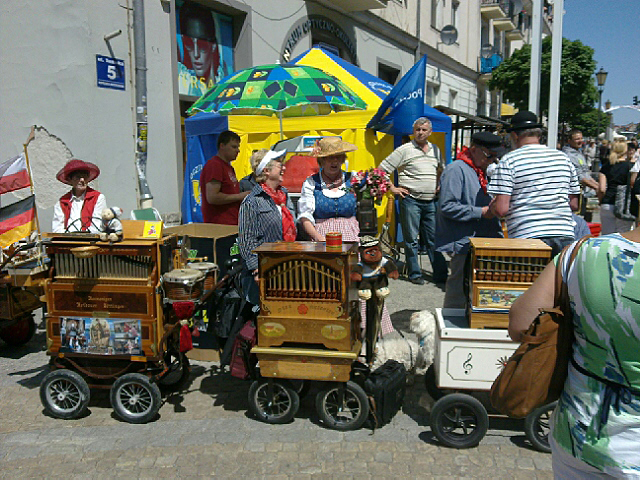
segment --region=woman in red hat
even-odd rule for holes
[[[72,159],[59,171],[56,177],[59,181],[72,187],[71,191],[61,197],[59,201],[55,206],[52,227],[53,233],[76,232],[100,233],[100,216],[103,209],[107,208],[106,200],[104,195],[88,186],[90,182],[99,176],[100,170],[95,164],[77,159]]]

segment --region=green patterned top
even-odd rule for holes
[[[640,476],[640,397],[637,393],[640,389],[640,262],[636,268],[636,262],[640,254],[640,244],[629,240],[617,233],[587,240],[581,248],[569,272],[563,272],[569,291],[575,331],[573,358],[578,368],[571,365],[563,393],[553,416],[551,426],[553,439],[562,448],[575,457],[608,474],[616,476]],[[585,371],[599,379],[581,373],[579,369]]]

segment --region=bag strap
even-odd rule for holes
[[[567,283],[563,281],[563,261],[568,248],[567,245],[562,251],[558,260],[558,266],[556,267],[555,288],[555,300],[554,305],[562,310],[567,319],[570,311],[569,302],[568,287]],[[592,237],[592,235],[586,235],[578,240],[572,251],[566,267],[566,272],[568,272],[577,255],[580,248],[585,241]]]

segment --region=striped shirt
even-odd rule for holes
[[[438,147],[433,144],[428,144],[430,149],[425,153],[413,140],[397,148],[385,159],[381,163],[378,167],[388,173],[398,170],[398,185],[409,190],[410,196],[418,200],[425,200],[429,201],[433,199],[435,195],[437,184],[437,175],[441,160],[441,156]]]
[[[575,168],[566,154],[543,145],[535,144],[523,146],[505,155],[501,160],[491,178],[487,191],[493,195],[510,195],[510,206],[506,217],[508,233],[511,238],[574,237],[572,215],[569,203],[569,195],[580,195],[580,188]]]

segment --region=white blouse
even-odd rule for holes
[[[304,218],[310,220],[314,226],[315,224],[314,214],[315,210],[315,201],[314,192],[316,184],[311,175],[304,181],[301,191],[301,196],[298,201],[297,208],[298,212],[297,221],[299,222]],[[339,198],[345,195],[348,191],[343,188],[339,188],[334,190],[327,188],[323,180],[322,185],[322,193],[328,198]],[[346,176],[343,170],[343,184],[340,186],[344,186],[346,181]]]

